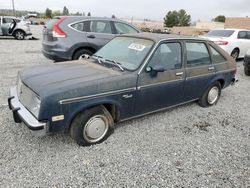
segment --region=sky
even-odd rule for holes
[[[85,12],[86,15],[90,11],[92,16],[110,17],[114,14],[117,18],[132,18],[158,20],[163,20],[163,18],[167,13],[168,11],[175,10],[185,9],[187,13],[191,15],[193,21],[201,20],[202,21],[209,21],[218,15],[224,15],[227,17],[243,17],[250,16],[250,0],[14,0],[15,4],[15,8],[18,10],[33,10],[41,12],[45,12],[45,8],[49,8],[53,10],[58,10],[62,11],[64,5],[69,9],[70,13],[81,12]],[[0,9],[12,9],[12,0],[0,0]]]

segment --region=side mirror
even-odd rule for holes
[[[157,76],[158,72],[164,72],[165,70],[163,66],[159,65],[156,65],[153,67],[150,66],[146,67],[146,71],[148,74],[149,72],[152,77],[153,77]]]

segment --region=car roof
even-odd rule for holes
[[[83,20],[81,19],[92,20],[96,20],[100,19],[101,20],[118,21],[125,22],[125,21],[115,18],[100,17],[85,16],[57,16],[53,18],[69,18],[77,20]]]
[[[154,33],[142,32],[143,33],[139,33],[125,34],[121,36],[124,37],[131,37],[147,39],[152,40],[157,43],[158,42],[162,41],[163,40],[170,40],[174,39],[185,40],[185,39],[190,40],[205,41],[209,41],[209,40],[201,38],[195,37],[184,36],[180,35],[166,34],[158,34]]]

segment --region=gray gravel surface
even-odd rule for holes
[[[109,137],[104,143],[89,147],[80,147],[67,135],[54,135],[43,137],[36,137],[22,124],[14,124],[11,113],[6,106],[9,87],[15,84],[17,71],[26,67],[39,64],[48,64],[53,63],[41,55],[41,40],[35,41],[19,41],[4,38],[0,40],[0,144],[0,187],[136,187],[250,187],[250,77],[246,77],[243,73],[242,62],[238,62],[238,71],[237,76],[239,81],[234,87],[230,87],[223,91],[220,101],[216,106],[209,108],[202,108],[193,103],[166,111],[122,123],[117,126],[114,134]],[[36,36],[41,38],[41,27],[35,25],[32,29]]]

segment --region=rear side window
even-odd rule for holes
[[[50,30],[52,30],[53,26],[58,22],[60,18],[54,18],[50,20],[49,20],[46,25],[46,28]]]
[[[112,34],[112,31],[111,26],[109,21],[103,20],[93,20],[95,21],[91,21],[90,24],[90,31],[92,32],[101,33],[105,33]]]
[[[86,20],[85,22],[79,22],[71,25],[71,27],[79,31],[87,31],[86,27],[87,28],[86,26],[87,24]]]
[[[12,23],[13,21],[13,19],[11,18],[3,18],[3,24],[8,23]]]
[[[226,60],[226,59],[223,55],[210,45],[211,53],[213,61],[213,62],[218,63],[225,62]]]
[[[118,22],[114,22],[114,24],[118,34],[131,33],[137,33],[139,32],[132,27],[126,24]]]
[[[240,31],[238,34],[238,39],[250,39],[248,35],[248,32],[246,31]]]
[[[187,66],[190,67],[194,67],[198,66],[207,65],[211,64],[210,57],[208,50],[205,44],[206,43],[189,42],[187,44],[186,42],[187,58]]]

